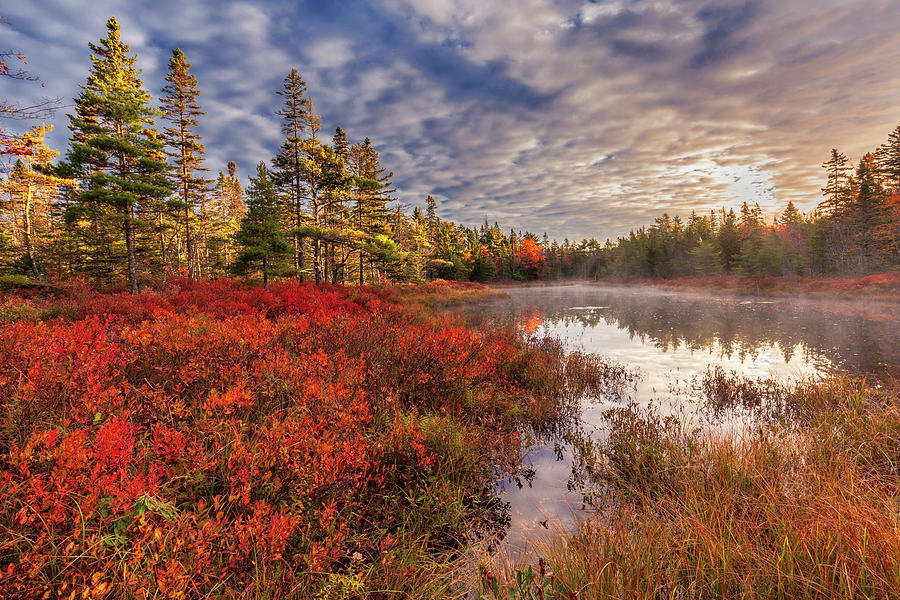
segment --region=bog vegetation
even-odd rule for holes
[[[590,381],[590,361],[566,356],[557,342],[529,341],[510,330],[471,330],[431,311],[428,304],[486,293],[473,284],[438,283],[402,290],[286,283],[248,289],[223,280],[207,284],[180,278],[168,294],[100,294],[74,289],[59,297],[4,298],[0,331],[0,595],[5,598],[87,597],[417,597],[448,594],[467,539],[496,513],[489,487],[501,469],[517,465],[522,427],[543,425],[558,417]]]
[[[893,598],[900,589],[900,520],[896,508],[900,493],[900,406],[896,390],[846,379],[788,385],[751,381],[713,370],[701,382],[705,408],[713,417],[737,409],[755,418],[753,426],[727,434],[696,429],[678,418],[632,404],[607,412],[608,432],[603,442],[582,447],[582,467],[593,479],[601,505],[596,516],[583,518],[575,532],[555,531],[534,542],[534,552],[519,563],[484,566],[480,579],[486,598],[546,599],[605,598]]]

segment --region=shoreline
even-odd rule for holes
[[[734,276],[712,277],[688,277],[673,279],[617,279],[536,281],[532,282],[514,282],[508,281],[491,283],[490,288],[501,290],[520,287],[547,287],[580,285],[602,287],[649,288],[661,291],[718,295],[736,297],[756,297],[785,299],[856,300],[894,304],[900,302],[900,272],[892,271],[854,278],[783,276],[744,278]]]

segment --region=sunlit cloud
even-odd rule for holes
[[[791,199],[807,210],[819,202],[823,161],[833,146],[856,158],[881,143],[900,120],[900,46],[893,41],[900,17],[892,1],[644,0],[486,2],[473,0],[305,2],[125,2],[76,3],[40,0],[4,8],[11,23],[3,43],[26,53],[46,87],[7,84],[3,93],[24,100],[42,94],[73,98],[89,69],[88,42],[103,36],[106,17],[116,14],[123,26],[123,37],[138,54],[146,87],[158,94],[172,47],[181,46],[194,66],[208,114],[202,126],[213,171],[236,159],[244,175],[276,153],[279,142],[276,89],[292,66],[305,76],[328,134],[340,123],[352,138],[371,137],[394,176],[399,197],[406,205],[421,205],[428,193],[440,199],[440,216],[468,224],[488,221],[568,238],[620,236],[665,212],[681,216],[719,206],[758,201],[766,211],[780,210]],[[60,114],[52,144],[66,147],[66,118]]]

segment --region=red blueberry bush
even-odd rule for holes
[[[516,430],[525,420],[552,415],[561,390],[547,390],[529,364],[538,350],[508,331],[477,330],[412,317],[395,299],[465,292],[469,287],[440,283],[415,289],[348,289],[291,282],[249,289],[224,280],[204,283],[185,282],[169,294],[93,295],[26,302],[48,318],[0,322],[0,598],[125,598],[377,596],[382,589],[414,594],[436,584],[434,561],[449,560],[479,511],[491,468],[518,452]],[[564,369],[556,353],[539,368]]]

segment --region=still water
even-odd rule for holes
[[[599,354],[626,367],[635,377],[624,390],[582,403],[580,416],[582,435],[602,437],[605,410],[633,401],[641,405],[654,403],[662,413],[679,414],[687,423],[697,422],[696,382],[709,370],[717,367],[751,378],[773,378],[779,381],[814,378],[835,372],[880,377],[900,373],[900,311],[896,305],[873,305],[858,301],[832,302],[696,295],[630,287],[620,288],[584,285],[503,289],[507,296],[474,309],[481,318],[500,323],[512,322],[531,333],[561,338],[568,349]],[[522,550],[523,539],[544,528],[571,524],[578,513],[588,507],[573,464],[572,447],[563,439],[537,440],[528,452],[520,475],[500,482],[498,494],[507,505],[510,522],[503,543],[512,553]]]

